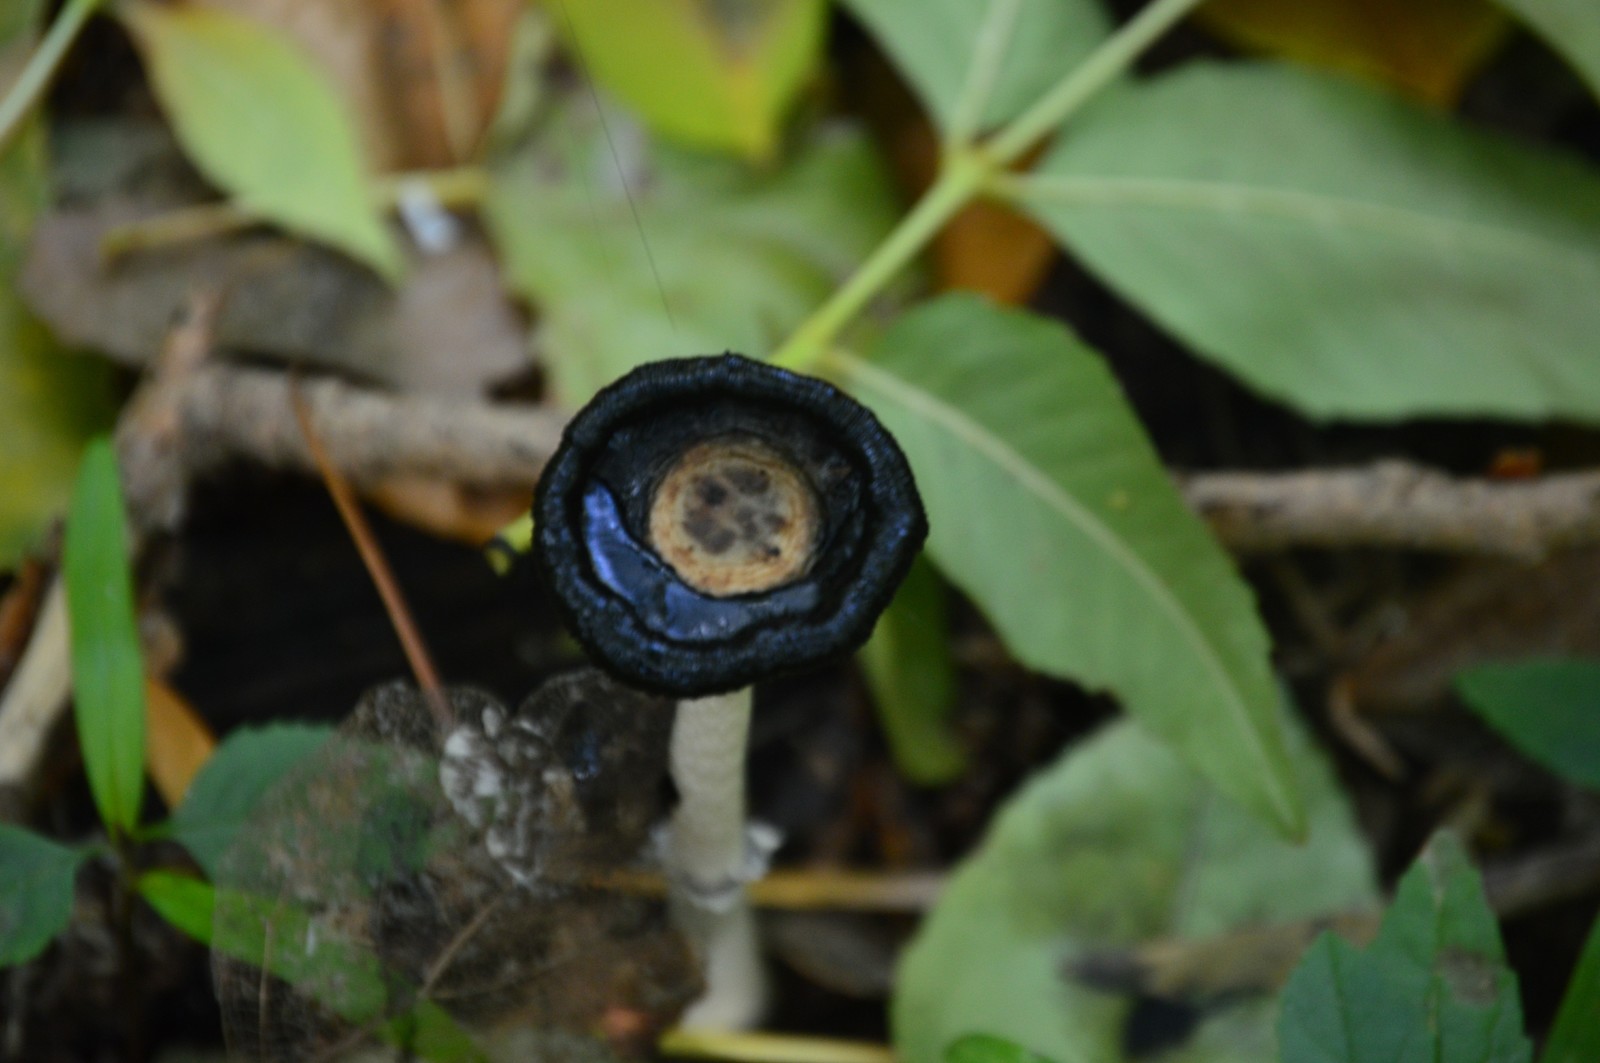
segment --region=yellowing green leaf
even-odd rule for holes
[[[1464,84],[1505,36],[1506,20],[1487,0],[1294,0],[1208,0],[1195,16],[1225,39],[1250,49],[1298,60],[1390,84],[1429,102],[1443,104],[1455,100]]]
[[[203,173],[249,211],[346,252],[393,280],[402,270],[402,256],[371,198],[354,131],[327,79],[285,39],[269,28],[220,10],[136,1],[117,8],[141,50],[157,95],[187,153]]]
[[[905,448],[929,513],[928,552],[943,572],[981,608],[1019,659],[1035,668],[1116,693],[1123,705],[1222,790],[1288,834],[1302,830],[1304,813],[1277,716],[1278,693],[1268,662],[1269,644],[1250,592],[1216,542],[1183,503],[1110,374],[1098,357],[1061,327],[1019,311],[1002,310],[969,295],[947,295],[908,313],[885,335],[869,360],[836,355],[837,372],[846,388],[871,406]]]
[[[817,65],[827,9],[826,0],[552,0],[559,22],[576,44],[580,60],[597,82],[628,104],[653,131],[687,144],[737,153],[753,159],[767,158],[774,150],[783,113]]]

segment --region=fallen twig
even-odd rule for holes
[[[1382,547],[1503,556],[1532,560],[1566,547],[1600,541],[1600,472],[1560,473],[1519,481],[1458,478],[1404,462],[1384,462],[1359,468],[1280,473],[1211,472],[1180,476],[1179,486],[1187,500],[1232,550],[1249,553],[1301,547]],[[431,475],[482,486],[530,488],[558,440],[565,417],[551,409],[391,396],[324,378],[303,385],[333,463],[359,486],[395,473]],[[271,466],[313,471],[310,455],[296,426],[283,373],[213,364],[181,380],[186,462],[196,472],[230,459],[245,458]]]
[[[1513,481],[1458,478],[1404,462],[1389,461],[1359,468],[1280,473],[1223,472],[1188,475],[1179,482],[1187,501],[1232,549],[1242,552],[1272,551],[1293,547],[1376,547],[1497,555],[1534,561],[1561,548],[1600,541],[1600,472],[1564,473]]]

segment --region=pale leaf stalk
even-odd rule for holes
[[[900,223],[845,283],[772,354],[772,363],[798,372],[813,369],[840,331],[927,245],[949,219],[990,186],[992,181],[1113,81],[1124,73],[1153,42],[1205,0],[1155,0],[1103,42],[1087,59],[985,143],[947,153],[938,178]]]
[[[101,0],[68,0],[5,97],[0,100],[0,152],[4,152],[55,76],[63,59],[90,16],[101,6]]]

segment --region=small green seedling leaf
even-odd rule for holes
[[[957,778],[966,766],[962,747],[949,729],[948,718],[955,705],[955,679],[948,641],[945,590],[935,569],[919,558],[858,656],[877,705],[879,717],[897,767],[910,781],[923,785],[939,785]]]
[[[1515,975],[1506,967],[1498,928],[1484,898],[1480,879],[1455,835],[1438,834],[1403,879],[1375,940],[1364,951],[1327,932],[1311,947],[1284,990],[1278,1028],[1283,1063],[1527,1063],[1533,1053],[1523,1027]]]
[[[135,618],[128,558],[128,539],[115,450],[109,438],[99,437],[88,446],[80,466],[65,535],[63,564],[68,605],[75,717],[87,775],[99,815],[110,830],[128,833],[137,826],[143,792],[146,718],[143,665]]]
[[[275,935],[295,934],[303,941],[313,925],[307,915],[285,900],[272,901],[231,890],[219,890],[198,879],[162,870],[141,875],[137,887],[142,897],[169,923],[229,958],[266,968],[274,975],[313,995],[318,1002],[358,1026],[375,1021],[387,1008],[390,991],[377,956],[345,941],[334,940],[315,950],[272,948]],[[383,1019],[375,1028],[375,1036],[432,1063],[484,1063],[487,1059],[463,1028],[436,1003],[423,999],[397,1015]],[[223,902],[219,920],[219,896]]]
[[[133,0],[116,8],[143,55],[157,95],[187,153],[202,172],[250,212],[342,250],[392,281],[402,272],[403,260],[369,193],[366,171],[352,126],[327,78],[292,43],[267,26],[213,7],[168,5]]]
[[[143,899],[167,922],[200,943],[211,945],[215,892],[210,884],[191,876],[167,871],[152,871],[144,874],[137,881],[136,888]]]
[[[1290,835],[1304,829],[1303,810],[1278,719],[1279,694],[1269,666],[1269,642],[1250,591],[1216,541],[1183,502],[1102,359],[1064,329],[1031,314],[999,309],[971,295],[946,295],[907,314],[885,335],[870,360],[839,353],[832,364],[846,388],[873,408],[903,446],[929,512],[928,556],[982,609],[1020,660],[1036,669],[1115,692],[1126,708],[1231,796]]]
[[[319,750],[333,733],[332,728],[295,724],[277,724],[258,729],[241,729],[229,735],[205,763],[170,821],[171,837],[183,845],[213,879],[222,858],[264,793],[307,757]]]
[[[38,954],[67,924],[72,913],[75,873],[88,854],[85,850],[64,846],[19,827],[0,824],[0,967],[26,962]]]
[[[1600,98],[1600,21],[1591,0],[1498,0],[1501,6],[1522,21],[1550,47],[1568,61],[1596,96]]]
[[[1592,1063],[1600,1058],[1600,916],[1591,928],[1540,1058],[1540,1063]]]
[[[1457,688],[1465,703],[1523,753],[1574,783],[1600,790],[1600,661],[1554,659],[1479,666],[1457,676]]]
[[[1482,131],[1351,81],[1278,64],[1194,63],[1107,97],[1085,112],[1020,186],[1023,203],[1085,266],[1179,339],[1261,392],[1319,418],[1389,419],[1421,415],[1486,415],[1523,419],[1600,419],[1600,360],[1591,355],[1600,316],[1600,171],[1574,157]]]
[[[1051,1059],[1029,1051],[1005,1039],[988,1035],[976,1034],[963,1037],[953,1042],[946,1050],[944,1063],[1055,1063]]]
[[[559,0],[559,25],[575,39],[580,58],[597,82],[626,102],[653,131],[687,144],[765,159],[775,151],[782,115],[813,72],[820,57],[827,11],[826,0],[766,0],[762,3],[724,3],[713,0]]]
[[[950,1042],[980,1031],[1061,1061],[1124,1059],[1121,1049],[1129,1003],[1068,975],[1071,961],[1109,950],[1125,950],[1154,938],[1203,939],[1275,923],[1291,923],[1375,906],[1377,893],[1368,850],[1332,771],[1298,727],[1288,730],[1289,756],[1304,789],[1309,827],[1305,844],[1290,844],[1218,791],[1133,720],[1119,720],[1098,731],[1034,777],[995,817],[979,849],[958,867],[900,963],[891,1010],[894,1045],[901,1063],[945,1063]],[[1273,1063],[1273,1001],[1251,997],[1206,1014],[1174,1058],[1190,1063]]]
[[[1095,0],[845,0],[845,7],[868,28],[914,88],[943,132],[969,133],[999,125],[1017,115],[1088,56],[1110,31],[1103,5]]]

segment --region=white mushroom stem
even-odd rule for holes
[[[745,762],[752,701],[750,687],[735,692],[679,702],[670,745],[670,768],[680,798],[668,828],[666,864],[672,885],[672,909],[679,926],[703,956],[707,993],[682,1017],[683,1026],[741,1028],[758,1022],[765,1003],[766,989],[751,911],[745,896],[745,883],[762,872],[765,854],[752,849],[745,818]]]

